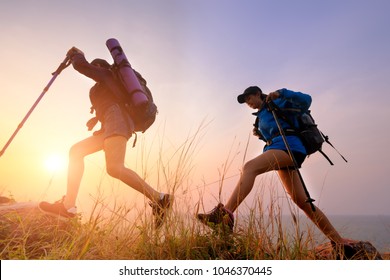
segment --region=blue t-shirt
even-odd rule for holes
[[[290,120],[295,122],[294,125],[298,126],[296,115],[297,114],[296,110],[303,112],[308,110],[311,104],[311,96],[300,92],[295,92],[284,88],[279,90],[278,91],[281,96],[273,101],[281,110],[286,109],[290,109],[283,112]],[[287,150],[282,137],[279,132],[279,129],[271,111],[268,110],[267,106],[263,106],[255,115],[259,118],[257,123],[259,130],[263,136],[265,141],[268,141],[272,139],[271,144],[265,146],[264,151],[272,149]],[[293,152],[298,152],[303,154],[307,154],[304,145],[298,136],[292,135],[288,135],[286,138],[290,147]],[[289,124],[281,118],[277,118],[283,129],[290,128]]]

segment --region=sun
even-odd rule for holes
[[[56,154],[51,154],[53,155],[50,155],[45,159],[44,164],[45,168],[50,172],[58,172],[64,170],[66,165],[66,161],[64,157],[60,155]]]

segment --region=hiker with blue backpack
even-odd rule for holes
[[[90,90],[90,98],[93,108],[96,112],[96,117],[90,120],[87,125],[91,130],[98,120],[101,122],[101,130],[96,132],[91,136],[75,144],[71,148],[69,154],[69,160],[67,190],[66,195],[60,200],[54,203],[42,202],[39,205],[40,210],[45,213],[53,215],[63,219],[73,218],[77,215],[76,200],[84,171],[84,158],[89,155],[104,150],[105,156],[107,173],[111,176],[120,180],[137,191],[143,194],[149,199],[153,214],[155,218],[155,228],[160,227],[164,219],[166,212],[172,204],[173,196],[165,193],[158,192],[147,183],[134,171],[126,167],[124,163],[127,144],[128,140],[133,134],[136,126],[135,121],[136,115],[130,113],[124,108],[121,96],[121,87],[113,65],[102,59],[96,59],[89,63],[86,59],[83,52],[74,47],[68,51],[67,55],[75,70],[97,82]]]
[[[252,190],[256,176],[272,170],[276,170],[283,184],[284,188],[293,201],[324,234],[333,242],[337,244],[347,244],[349,240],[343,239],[322,211],[312,204],[313,200],[309,197],[299,172],[301,166],[308,154],[302,140],[291,127],[299,125],[297,118],[297,112],[307,112],[311,104],[311,99],[310,95],[285,89],[281,89],[265,95],[258,86],[251,86],[236,98],[240,104],[246,103],[250,108],[259,110],[255,114],[256,120],[254,134],[266,142],[263,153],[244,164],[239,181],[226,204],[219,203],[210,213],[197,213],[197,218],[206,225],[214,227],[221,226],[232,232],[234,225],[234,218],[233,213]],[[286,118],[276,117],[275,108],[282,112]]]

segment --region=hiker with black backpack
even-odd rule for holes
[[[101,121],[101,130],[96,132],[91,136],[77,143],[71,147],[69,154],[69,160],[67,190],[66,195],[60,200],[54,203],[42,202],[39,205],[40,210],[48,214],[54,215],[62,219],[67,219],[75,217],[77,213],[76,206],[76,200],[84,171],[84,157],[102,150],[104,151],[105,155],[107,173],[111,176],[120,180],[137,191],[143,194],[149,199],[153,214],[155,218],[155,227],[157,228],[161,226],[166,212],[171,206],[173,199],[172,195],[158,192],[147,183],[134,171],[126,167],[124,163],[127,143],[129,139],[133,134],[135,130],[135,126],[134,117],[122,106],[121,91],[118,79],[112,65],[105,60],[101,59],[96,59],[89,63],[86,59],[83,52],[74,47],[68,51],[67,56],[71,62],[75,70],[88,77],[94,80],[96,83],[90,90],[90,98],[93,108],[96,112],[96,117],[92,119],[87,124],[90,130],[95,125],[97,121]]]
[[[246,103],[250,108],[259,110],[253,114],[257,117],[254,130],[254,134],[266,142],[263,153],[255,158],[245,163],[239,180],[235,188],[226,205],[220,203],[210,212],[205,214],[201,213],[197,214],[197,218],[203,223],[209,226],[221,226],[232,232],[234,225],[234,218],[233,213],[251,191],[254,184],[255,178],[259,175],[272,170],[276,170],[281,180],[286,191],[293,201],[324,234],[333,242],[339,244],[346,244],[349,240],[343,239],[322,211],[312,204],[312,200],[305,189],[303,181],[300,175],[299,170],[307,155],[306,149],[302,142],[300,137],[291,129],[291,122],[294,122],[294,126],[298,126],[297,112],[307,112],[311,104],[311,99],[310,95],[285,89],[278,90],[265,95],[258,86],[251,86],[236,98],[240,104]],[[289,120],[277,117],[275,113],[275,108],[279,108]]]

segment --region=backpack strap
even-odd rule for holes
[[[135,134],[133,143],[132,147],[134,148],[136,145],[137,140],[138,136],[136,132],[133,132],[134,136]]]
[[[348,162],[346,158],[339,152],[329,140],[329,137],[326,135],[325,135],[320,131],[325,141],[326,142],[335,150],[346,163]],[[329,158],[328,160],[330,161]]]
[[[332,161],[330,159],[322,150],[323,149],[319,149],[318,152],[319,152],[327,159],[330,164],[330,165],[334,165]]]
[[[297,114],[303,112],[299,109],[292,109],[294,108],[288,109],[283,109],[283,110],[279,107],[273,102],[272,102],[272,108],[276,109],[275,110],[275,112],[279,118],[283,119],[290,127],[292,129],[297,132],[299,132],[299,128],[296,127],[291,120],[291,119],[288,118],[284,112],[285,111],[290,110],[288,111],[293,111]],[[270,106],[271,106],[271,104],[267,103],[266,102],[267,108],[267,110],[271,111],[272,110]]]
[[[254,117],[255,115],[256,117],[255,121],[253,125],[254,129],[253,130],[253,134],[259,138],[259,139],[264,141],[267,142],[262,134],[259,129],[258,125],[259,117],[258,118],[257,113],[253,113]]]

